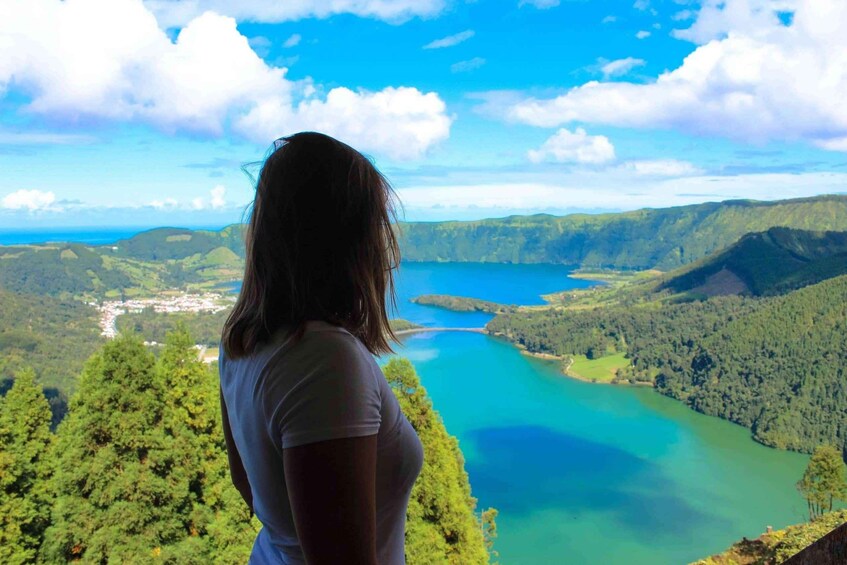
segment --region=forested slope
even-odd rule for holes
[[[658,209],[646,209],[616,214],[552,216],[540,215],[457,222],[421,222],[401,224],[404,259],[412,261],[471,261],[529,263],[554,263],[583,266],[634,269],[658,268],[666,270],[700,259],[734,242],[746,233],[782,226],[810,230],[847,230],[847,196],[822,196],[811,198],[769,202],[731,201]]]
[[[2,380],[10,382],[16,373],[24,368],[29,367],[35,370],[42,385],[67,391],[82,369],[85,361],[102,342],[94,308],[78,301],[56,299],[46,296],[19,294],[0,289],[0,389],[5,390]]]
[[[763,232],[746,234],[737,242],[726,249],[693,264],[670,277],[659,287],[677,292],[697,290],[705,294],[722,293],[732,289],[721,288],[721,279],[725,280],[731,275],[743,283],[743,292],[757,296],[779,294],[843,274],[847,274],[847,231],[813,231],[776,227]]]
[[[696,410],[725,418],[751,428],[757,440],[776,447],[807,451],[822,443],[831,443],[843,447],[847,438],[847,276],[841,276],[762,302],[750,313],[732,320],[691,348],[689,355],[673,358],[656,378],[657,390],[683,400]]]

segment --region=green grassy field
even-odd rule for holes
[[[590,381],[603,382],[611,382],[616,375],[617,370],[625,367],[629,364],[629,360],[625,358],[625,353],[622,352],[611,355],[604,356],[600,358],[591,360],[583,355],[573,355],[573,362],[568,369],[568,374],[578,378]]]

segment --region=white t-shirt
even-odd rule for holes
[[[256,539],[250,559],[251,564],[298,564],[306,563],[297,537],[285,482],[282,449],[325,440],[377,434],[376,521],[377,558],[381,565],[405,564],[404,551],[405,518],[410,492],[422,466],[423,452],[418,436],[400,409],[398,402],[373,356],[357,338],[342,328],[320,321],[308,321],[303,339],[294,344],[277,337],[260,346],[252,355],[234,360],[227,359],[222,347],[219,362],[221,383],[233,437],[248,477],[252,492],[255,512],[263,527]]]

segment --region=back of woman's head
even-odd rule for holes
[[[246,234],[246,264],[240,295],[223,329],[222,344],[228,357],[235,358],[251,354],[258,345],[283,327],[297,338],[301,337],[307,320],[321,320],[343,327],[356,336],[375,354],[391,351],[388,340],[396,338],[389,328],[386,299],[395,305],[393,271],[399,263],[399,248],[392,224],[394,218],[393,193],[387,181],[365,157],[351,147],[323,134],[306,132],[281,139],[261,168]]]

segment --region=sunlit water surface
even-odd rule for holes
[[[755,537],[769,525],[779,527],[803,520],[805,506],[793,487],[803,470],[807,457],[763,447],[751,440],[749,431],[719,419],[701,415],[647,388],[590,384],[562,377],[556,363],[528,357],[504,341],[476,333],[440,332],[409,335],[397,353],[411,359],[449,432],[459,438],[473,492],[482,508],[493,506],[499,510],[497,547],[501,564],[643,564],[686,563],[721,550],[743,536]],[[483,313],[457,313],[410,303],[409,298],[426,293],[445,293],[517,304],[542,304],[539,294],[593,284],[568,277],[569,269],[561,265],[403,264],[398,281],[399,316],[427,326],[480,327],[491,317]]]

